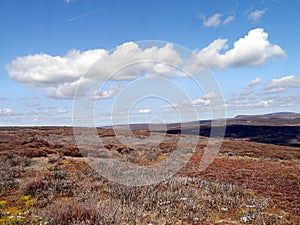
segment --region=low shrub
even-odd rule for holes
[[[24,194],[34,196],[46,190],[47,188],[47,183],[43,180],[40,178],[36,178],[34,179],[29,181],[24,184],[22,189]]]
[[[18,187],[18,184],[15,179],[15,171],[11,169],[10,164],[6,159],[2,159],[0,162],[0,193],[3,193],[9,190],[10,190],[14,189]]]
[[[4,160],[12,167],[20,166],[23,167],[29,166],[31,162],[31,159],[29,157],[25,156],[21,156],[17,154],[9,154],[9,156],[8,154]]]
[[[120,217],[119,213],[117,209],[117,205],[112,204],[112,202],[97,202],[91,201],[86,203],[80,202],[73,200],[64,200],[66,201],[60,200],[62,201],[56,202],[49,207],[48,208],[45,214],[48,222],[51,225],[77,225],[81,224],[90,225],[96,225],[120,224]]]

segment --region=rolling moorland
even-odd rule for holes
[[[97,174],[84,158],[76,145],[72,127],[0,127],[0,224],[141,224],[280,224],[300,224],[300,114],[292,113],[276,113],[267,115],[249,116],[241,115],[227,121],[226,133],[220,151],[212,164],[204,171],[199,171],[199,164],[208,140],[212,121],[202,121],[183,124],[168,124],[166,135],[161,132],[158,124],[155,129],[156,135],[165,137],[158,146],[150,144],[141,146],[137,149],[125,145],[118,141],[113,129],[108,127],[96,129],[102,139],[106,150],[121,161],[144,166],[154,165],[166,159],[176,148],[180,137],[185,136],[184,145],[189,146],[189,136],[200,135],[196,150],[186,165],[173,177],[160,183],[143,187],[125,186],[106,179]],[[150,135],[147,124],[131,125],[135,137],[142,140]],[[100,158],[105,156],[95,155]]]

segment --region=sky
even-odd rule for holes
[[[154,1],[122,0],[41,0],[0,0],[0,126],[77,125],[88,121],[98,126],[116,124],[150,122],[165,123],[217,118],[218,108],[222,111],[218,116],[228,118],[243,114],[261,114],[275,112],[300,112],[300,83],[299,50],[300,45],[299,14],[300,2],[289,0],[224,0]]]

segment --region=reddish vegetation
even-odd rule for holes
[[[223,181],[228,181],[245,187],[251,189],[261,196],[269,197],[274,207],[290,212],[291,216],[299,219],[300,211],[300,149],[291,147],[281,146],[266,144],[260,144],[251,142],[232,140],[224,140],[219,155],[209,167],[203,173],[196,170],[185,170],[181,172],[182,175],[195,177],[199,177],[203,179],[217,179]],[[201,159],[202,154],[201,150],[191,158],[190,163],[197,168]]]
[[[203,179],[211,178],[233,183],[244,186],[255,191],[258,194],[270,198],[274,207],[289,211],[294,216],[299,215],[300,211],[299,209],[300,205],[300,168],[299,170],[300,163],[295,161],[279,161],[275,162],[271,161],[264,161],[260,159],[226,157],[217,157],[214,161],[204,172],[200,173],[197,171],[182,171],[183,175],[199,177]],[[200,159],[195,155],[190,162],[195,163]]]
[[[222,182],[227,182],[242,186],[251,191],[260,197],[269,199],[268,212],[273,213],[283,209],[287,214],[288,220],[300,224],[300,148],[257,143],[238,140],[224,140],[218,156],[214,161],[205,171],[201,172],[197,170],[206,142],[199,142],[197,146],[197,151],[190,160],[188,165],[177,175],[200,178],[202,180],[216,180]],[[73,171],[80,171],[83,175],[90,169],[83,160],[77,158],[64,163],[62,156],[83,157],[76,145],[72,128],[61,127],[59,128],[52,128],[42,127],[40,128],[0,128],[0,158],[3,158],[14,153],[23,156],[32,157],[48,157],[48,163],[52,164],[65,165],[64,168],[69,174],[76,173]],[[114,153],[123,160],[145,165],[149,165],[163,159],[161,156],[173,151],[177,146],[177,142],[168,140],[168,141],[161,143],[152,152],[149,150],[143,155],[139,155],[140,158],[136,159],[136,152],[133,148],[127,147],[118,143],[105,144],[106,149]],[[45,183],[49,181],[35,181],[35,180],[23,187],[26,194],[35,195],[32,191],[40,187],[46,189]],[[114,137],[114,130],[98,129],[99,137]],[[135,136],[142,139],[150,135],[145,131],[134,131]],[[20,177],[25,176],[22,171],[15,173],[14,171],[13,177]],[[10,160],[11,165],[21,163],[16,161]],[[58,178],[65,175],[58,171],[57,174]],[[107,195],[107,192],[103,191],[103,196]],[[168,135],[170,138],[179,136]],[[41,172],[47,168],[41,168]],[[30,178],[36,175],[30,174]],[[8,193],[2,196],[8,197]],[[58,156],[53,158],[52,155]]]
[[[300,148],[283,146],[268,144],[264,144],[252,142],[235,140],[231,140],[225,139],[222,144],[222,146],[221,153],[225,153],[233,155],[253,157],[255,158],[270,159],[279,160],[277,159],[286,160],[299,160],[300,158],[300,152],[299,150]]]

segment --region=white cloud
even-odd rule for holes
[[[190,100],[183,101],[182,105],[185,106],[183,105],[190,106],[190,105],[197,106],[208,106],[210,104],[210,100],[206,99],[198,98],[200,99],[195,99],[190,101]]]
[[[214,27],[216,28],[220,26],[221,24],[226,25],[231,23],[235,18],[235,17],[231,15],[225,18],[223,21],[221,20],[222,14],[218,13],[217,13],[206,19],[205,16],[203,16],[199,17],[203,20],[203,26],[206,27]]]
[[[68,4],[71,4],[69,3],[73,2],[77,0],[63,0]]]
[[[247,35],[234,42],[232,49],[228,50],[228,39],[218,39],[209,44],[207,47],[199,51],[195,51],[196,57],[192,58],[188,61],[187,61],[184,69],[189,72],[192,73],[203,70],[205,67],[203,63],[199,63],[198,57],[208,66],[212,69],[225,69],[230,67],[233,68],[248,66],[260,66],[264,64],[269,60],[278,57],[285,57],[286,55],[283,49],[278,45],[270,43],[268,39],[268,34],[262,28],[258,28],[249,31]],[[220,52],[226,50],[226,52],[222,53]]]
[[[268,108],[272,108],[274,109],[280,107],[286,107],[295,106],[300,104],[300,94],[296,94],[284,95],[274,95],[270,96],[264,95],[267,93],[264,93],[263,98],[258,97],[263,95],[256,95],[256,97],[244,97],[234,98],[230,99],[226,102],[228,106],[227,110],[236,109],[244,109],[242,108],[249,109]],[[253,92],[253,90],[251,89],[247,89],[251,92]]]
[[[254,106],[258,106],[265,107],[272,106],[274,102],[275,101],[271,99],[269,100],[262,100],[252,105]]]
[[[263,93],[264,94],[273,94],[282,92],[286,91],[286,88],[278,87],[279,88],[273,87],[275,88],[265,90]]]
[[[293,75],[289,75],[289,76],[282,77],[277,79],[274,79],[267,83],[266,83],[264,87],[265,93],[277,93],[286,91],[289,88],[300,88],[300,77],[297,77]]]
[[[262,82],[262,78],[260,77],[258,77],[250,81],[250,83],[246,86],[244,88],[239,94],[240,96],[236,99],[238,100],[242,100],[246,99],[247,96],[249,100],[249,96],[254,93],[254,89],[253,88],[258,85]]]
[[[262,80],[260,77],[258,77],[251,81],[238,95],[236,94],[234,98],[229,98],[226,102],[228,106],[228,110],[235,109],[250,108],[248,109],[266,108],[266,107],[275,109],[279,109],[279,107],[288,107],[295,106],[299,105],[300,101],[300,92],[296,94],[292,92],[289,95],[289,92],[283,93],[279,95],[266,95],[269,94],[273,94],[285,91],[290,88],[299,89],[300,91],[300,77],[292,75],[274,79],[273,79],[268,82],[264,84],[263,91],[259,90],[259,93],[255,93],[255,89],[253,87],[259,84],[261,84]]]
[[[31,86],[36,86],[45,87],[50,86],[54,84],[59,84],[65,82],[71,82],[81,77],[92,64],[96,62],[99,58],[103,57],[108,54],[105,50],[101,49],[96,49],[83,52],[78,51],[74,50],[69,51],[66,56],[52,56],[44,53],[40,54],[30,55],[22,57],[18,57],[13,61],[10,64],[6,65],[6,69],[11,77],[16,81]]]
[[[204,94],[202,98],[203,99],[212,99],[219,98],[221,97],[217,95],[213,92],[209,92],[205,94]]]
[[[116,91],[112,90],[107,90],[103,91],[95,90],[92,95],[92,99],[96,100],[97,99],[108,99],[113,97],[116,93]]]
[[[137,43],[132,42],[128,42],[119,46],[111,53],[106,50],[102,49],[89,50],[84,52],[73,50],[69,51],[65,56],[53,56],[46,54],[38,54],[15,58],[10,64],[6,65],[6,69],[10,77],[16,81],[27,85],[37,87],[46,92],[49,97],[60,99],[73,98],[76,90],[80,83],[81,87],[77,97],[83,96],[91,83],[96,80],[104,80],[108,79],[117,80],[130,80],[135,78],[146,72],[156,74],[168,73],[168,71],[164,71],[162,66],[155,66],[162,63],[158,63],[146,62],[152,60],[161,61],[165,63],[169,63],[176,66],[183,62],[177,51],[175,50],[173,45],[169,43],[161,47],[154,46],[142,50]],[[134,62],[141,62],[129,67]],[[116,76],[109,77],[117,71]]]
[[[164,63],[156,63],[153,67],[152,71],[151,72],[146,74],[145,77],[148,78],[166,77],[175,77],[173,76],[180,77],[186,77],[187,75],[183,72],[174,67]]]
[[[282,97],[278,97],[263,99],[254,101],[236,102],[228,102],[229,107],[227,108],[232,109],[236,109],[247,108],[251,109],[260,108],[267,108],[286,107],[293,106],[297,104],[299,104],[299,96],[284,96]]]
[[[56,110],[51,110],[31,108],[29,111],[20,110],[22,111],[15,111],[11,109],[7,108],[0,109],[0,120],[2,125],[10,125],[10,126],[14,125],[18,126],[23,124],[24,125],[29,125],[33,122],[43,122],[44,126],[45,124],[52,125],[68,125],[72,124],[72,119],[70,115],[64,112],[68,109],[64,108],[60,110],[55,107],[46,107],[49,108],[54,109]]]
[[[3,116],[10,115],[14,114],[13,110],[8,108],[2,108],[4,109],[0,109],[0,115]]]
[[[235,16],[228,16],[223,22],[224,25],[230,24],[235,18],[233,17]]]
[[[253,21],[254,22],[258,22],[264,14],[265,13],[267,9],[262,9],[264,10],[256,10],[250,13],[248,17],[248,19]]]
[[[215,14],[207,19],[207,21],[204,17],[203,20],[203,26],[206,27],[217,27],[221,24],[221,20],[220,19],[222,15],[219,13],[217,13]]]
[[[66,109],[59,109],[56,111],[60,114],[64,114],[68,112],[68,110]]]
[[[40,118],[36,117],[31,120],[34,122],[42,122],[42,120]]]
[[[90,84],[92,83],[92,81],[82,77],[78,78],[80,79],[73,81],[75,82],[69,82],[71,83],[66,82],[62,84],[58,84],[58,86],[51,87],[41,88],[41,90],[45,90],[47,96],[56,99],[71,99],[75,97],[75,93],[77,93],[76,96],[79,97],[83,97],[88,89]],[[78,88],[79,86],[80,84],[80,88]]]
[[[152,112],[152,110],[150,109],[138,109],[138,113],[143,114],[148,114]]]
[[[173,45],[169,43],[163,46],[153,46],[146,48],[141,48],[137,43],[131,42],[124,43],[111,52],[104,49],[97,49],[81,52],[73,49],[63,56],[52,56],[45,53],[18,57],[5,67],[11,78],[18,82],[29,86],[36,87],[38,91],[44,92],[49,97],[57,99],[72,99],[77,91],[77,97],[85,96],[90,87],[95,83],[95,81],[108,79],[117,81],[132,80],[140,76],[159,77],[187,76],[175,68],[179,68],[193,75],[194,74],[200,72],[206,68],[203,63],[199,63],[199,58],[212,69],[222,69],[247,66],[259,66],[265,64],[268,60],[278,57],[285,56],[285,52],[280,46],[272,44],[268,40],[268,34],[261,28],[250,30],[247,35],[234,42],[233,48],[228,50],[228,39],[217,39],[201,50],[194,50],[195,56],[187,59],[182,59],[180,55],[176,50]],[[107,98],[112,96],[112,92],[94,94],[94,98]]]
[[[162,109],[164,109],[164,111],[170,111],[172,109],[180,109],[187,110],[194,109],[196,107],[208,107],[210,104],[210,100],[206,98],[197,98],[199,99],[187,100],[183,100],[182,102],[178,103],[174,103],[161,106]]]
[[[255,91],[251,90],[247,89],[249,90],[244,90],[240,92],[240,95],[243,96],[247,96],[253,93]]]
[[[260,77],[258,77],[256,78],[249,83],[248,86],[248,87],[252,88],[256,86],[262,82],[262,78]]]
[[[7,99],[8,98],[0,97],[0,101],[6,101]]]

